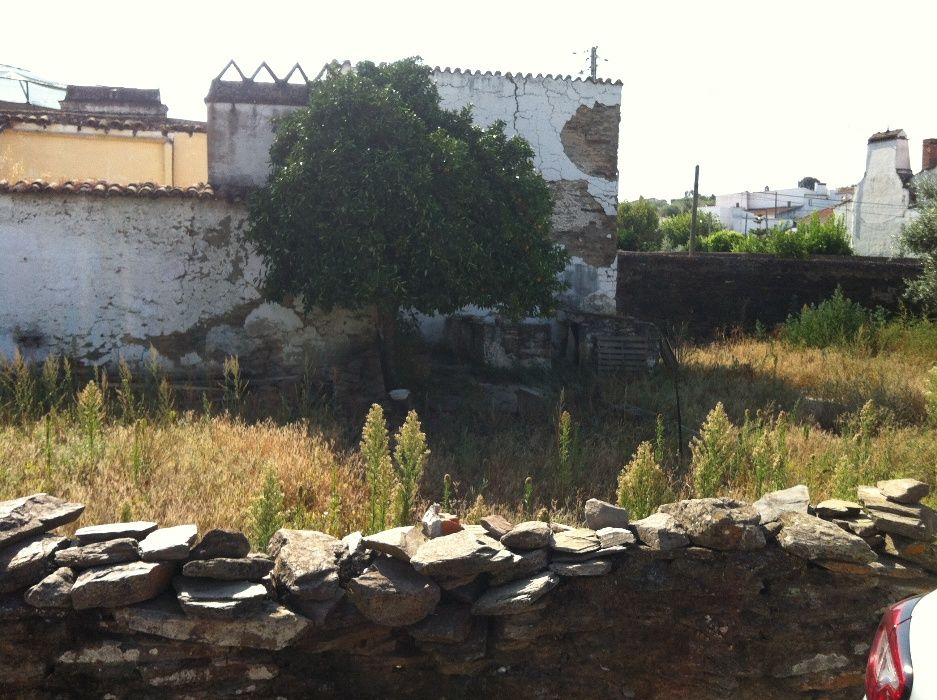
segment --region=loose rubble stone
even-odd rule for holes
[[[794,512],[788,512],[781,515],[782,529],[777,537],[779,544],[787,551],[796,556],[809,560],[827,560],[860,563],[867,563],[877,559],[876,555],[863,539],[846,531],[834,524],[816,517]]]
[[[878,488],[884,496],[890,500],[900,503],[907,504],[916,504],[931,493],[931,486],[923,482],[913,479],[905,478],[880,481],[876,484]]]
[[[146,562],[173,561],[186,559],[197,537],[197,526],[192,524],[157,529],[145,537],[139,544],[140,558]]]
[[[809,492],[806,485],[797,485],[786,489],[772,492],[765,494],[751,505],[761,514],[761,522],[765,523],[778,520],[780,513],[792,511],[807,514],[809,509]]]
[[[597,559],[610,557],[627,552],[628,548],[624,546],[611,546],[613,547],[602,548],[588,552],[577,554],[555,552],[551,560],[555,562],[570,563],[585,562]]]
[[[466,641],[472,629],[473,621],[470,606],[464,604],[449,603],[438,605],[435,610],[422,620],[409,628],[408,632],[417,642],[424,642],[448,644],[454,644]]]
[[[379,558],[374,561],[368,571],[348,583],[347,594],[349,598],[367,619],[378,624],[395,627],[410,625],[420,621],[433,611],[440,599],[441,593],[439,586],[431,579],[416,572],[407,563],[391,558]]]
[[[339,578],[337,561],[345,547],[341,541],[324,533],[308,530],[281,529],[274,534],[269,543],[268,552],[275,561],[271,576],[278,590],[301,600],[327,601],[334,597],[339,587]]]
[[[409,562],[412,556],[426,539],[421,530],[412,526],[401,526],[363,537],[363,545],[368,549],[389,555],[400,560]]]
[[[68,539],[51,534],[44,533],[8,546],[0,552],[0,593],[13,592],[34,585],[54,570],[52,559],[56,551],[67,545]]]
[[[612,527],[617,528],[626,528],[629,523],[629,515],[626,509],[595,498],[587,500],[584,508],[585,520],[587,527],[593,530]]]
[[[178,601],[184,613],[197,617],[206,617],[216,619],[229,619],[241,617],[258,612],[268,592],[262,584],[245,581],[218,581],[188,578],[184,576],[175,576],[172,582],[177,594]]]
[[[560,579],[557,575],[551,572],[544,572],[530,577],[488,589],[474,604],[472,608],[472,615],[507,615],[525,612],[533,607],[541,598],[558,584]]]
[[[817,516],[829,520],[850,518],[857,516],[861,513],[861,506],[857,503],[839,499],[828,499],[818,504],[815,509]]]
[[[434,538],[454,533],[462,530],[462,526],[457,516],[447,513],[442,512],[439,504],[433,503],[424,514],[421,520],[422,533],[429,538]]]
[[[24,599],[30,605],[37,608],[70,608],[72,604],[70,594],[75,578],[75,574],[70,568],[61,567],[44,578],[26,592]]]
[[[474,535],[469,531],[463,531],[427,541],[419,547],[410,562],[418,572],[431,577],[452,580],[475,576],[510,564],[510,560],[499,560],[492,563],[492,559],[500,552],[504,551],[504,547],[490,537]]]
[[[237,531],[220,529],[213,529],[208,531],[191,551],[189,558],[193,560],[205,560],[217,558],[234,559],[243,559],[250,553],[250,544],[246,536],[242,533]]]
[[[29,496],[0,502],[0,549],[30,537],[76,520],[84,510],[84,504],[67,502],[43,492]]]
[[[505,518],[499,515],[494,514],[485,517],[481,519],[480,523],[485,530],[492,538],[500,541],[502,537],[513,529],[513,524]]]
[[[525,577],[547,568],[549,561],[549,552],[545,549],[525,551],[519,555],[514,555],[510,566],[494,575],[491,580],[491,585],[499,585]]]
[[[115,609],[113,613],[116,622],[125,629],[180,641],[189,641],[221,646],[276,650],[283,649],[305,632],[312,623],[307,619],[272,601],[265,601],[258,612],[233,620],[219,620],[191,617],[180,612],[174,599],[170,605],[165,599],[134,606]]]
[[[601,549],[607,549],[612,547],[621,546],[632,545],[636,543],[636,538],[634,534],[630,529],[615,527],[605,527],[596,531],[596,534],[599,538]]]
[[[124,538],[99,541],[77,547],[70,547],[57,551],[54,556],[56,565],[81,569],[135,561],[139,559],[138,542],[134,539]]]
[[[583,562],[559,562],[555,561],[550,564],[550,570],[561,576],[572,577],[600,576],[610,573],[612,569],[612,563],[606,559],[596,559]]]
[[[357,576],[361,575],[374,559],[376,554],[364,546],[364,539],[361,532],[353,532],[343,537],[341,541],[344,547],[339,556],[338,561],[340,585],[347,585],[348,581]]]
[[[520,551],[540,549],[548,546],[552,532],[549,524],[541,521],[525,521],[516,525],[501,538],[501,543],[510,549]]]
[[[188,577],[197,577],[229,581],[249,581],[258,582],[272,570],[274,563],[270,558],[263,554],[255,553],[242,558],[220,558],[188,561],[183,567],[182,573]]]
[[[145,601],[155,597],[168,587],[175,567],[169,562],[144,562],[140,561],[86,570],[78,576],[71,591],[72,603],[76,609],[84,609],[100,607],[121,607]]]
[[[550,545],[551,549],[557,552],[572,554],[582,554],[600,549],[600,541],[593,529],[579,528],[563,532],[554,533],[551,538]]]
[[[148,521],[136,521],[132,522],[101,524],[80,528],[74,533],[79,545],[84,545],[116,539],[130,538],[134,540],[142,540],[157,528],[157,523]]]
[[[733,499],[715,498],[685,500],[659,507],[661,512],[671,515],[682,528],[694,545],[719,550],[752,550],[762,548],[766,545],[765,535],[760,526],[761,514],[751,505]]]
[[[690,540],[683,529],[672,516],[666,513],[655,513],[641,520],[635,521],[631,524],[635,529],[640,540],[653,550],[667,551],[688,546]]]
[[[881,576],[898,579],[913,579],[921,577],[921,572],[910,569],[896,562],[874,561],[864,564],[850,562],[817,560],[815,563],[832,572],[861,576]]]
[[[937,547],[932,543],[901,537],[900,535],[886,534],[884,538],[884,551],[891,555],[908,561],[925,570],[937,573]]]

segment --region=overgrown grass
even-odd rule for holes
[[[469,522],[494,511],[513,519],[548,518],[569,522],[580,520],[584,500],[592,496],[625,503],[636,517],[653,511],[662,499],[719,493],[753,500],[768,490],[806,482],[814,501],[833,496],[855,498],[855,485],[897,475],[937,482],[936,344],[925,342],[935,328],[931,322],[900,319],[878,323],[871,346],[861,333],[831,333],[825,348],[794,340],[791,324],[773,338],[734,337],[702,346],[682,345],[679,384],[683,425],[678,427],[673,375],[666,371],[598,377],[587,374],[512,376],[510,380],[534,383],[543,397],[516,416],[497,411],[472,370],[446,368],[434,373],[419,391],[419,413],[402,432],[403,414],[373,412],[363,433],[364,415],[343,415],[305,386],[266,403],[230,361],[213,397],[191,395],[175,385],[154,365],[144,370],[141,382],[122,364],[113,380],[101,374],[80,377],[67,362],[53,359],[35,367],[18,358],[0,367],[0,499],[42,490],[88,504],[85,523],[122,519],[152,519],[166,523],[196,522],[201,528],[234,527],[249,531],[259,546],[278,525],[316,528],[339,534],[355,529],[370,530],[416,518],[430,501],[444,502]],[[488,374],[485,381],[505,381],[508,377]],[[833,317],[851,314],[844,306]]]

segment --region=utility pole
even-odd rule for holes
[[[695,242],[697,230],[697,216],[699,193],[698,187],[699,177],[699,165],[695,165],[695,171],[693,197],[691,228],[688,249],[688,254],[693,255],[695,247]]]
[[[597,46],[592,46],[590,53],[590,74],[593,81],[597,81]]]

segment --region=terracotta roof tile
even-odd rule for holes
[[[58,110],[29,110],[10,108],[0,108],[0,131],[17,123],[32,124],[44,127],[55,124],[76,126],[78,129],[89,128],[105,130],[150,131],[159,131],[165,135],[170,132],[201,133],[206,131],[206,122],[143,115],[129,116],[95,114],[79,112],[70,112]]]
[[[202,183],[185,187],[177,187],[162,185],[150,182],[143,183],[121,184],[104,181],[76,181],[52,182],[41,180],[23,180],[12,182],[0,179],[0,193],[76,194],[101,196],[170,197],[177,197],[207,199],[215,198],[215,192],[210,185]]]

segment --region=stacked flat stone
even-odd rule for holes
[[[180,575],[173,577],[173,584],[180,607],[185,614],[197,618],[230,619],[253,615],[261,611],[269,593],[263,582],[273,567],[273,561],[265,554],[251,554],[248,539],[240,532],[216,529],[209,531],[191,551]]]
[[[896,479],[877,482],[876,487],[862,486],[858,487],[858,499],[876,528],[883,534],[883,549],[887,554],[909,562],[928,571],[937,572],[937,548],[932,541],[937,533],[937,512],[920,502],[931,493],[931,485],[912,479]]]

